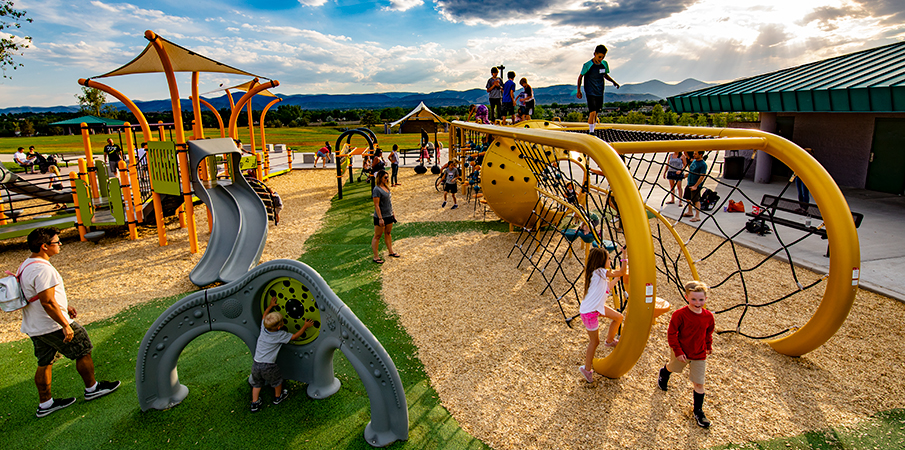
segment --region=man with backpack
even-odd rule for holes
[[[58,229],[50,227],[34,229],[27,237],[27,244],[32,254],[22,264],[17,272],[22,292],[30,302],[22,310],[23,317],[21,331],[31,337],[38,366],[35,376],[35,382],[39,395],[39,404],[36,414],[39,418],[72,405],[76,398],[54,399],[51,394],[52,365],[58,352],[67,358],[76,361],[76,368],[85,385],[85,400],[90,401],[108,394],[120,386],[120,381],[99,381],[95,379],[94,365],[91,355],[93,346],[85,329],[74,320],[78,316],[74,307],[69,307],[62,277],[50,262],[50,258],[60,253],[62,246]]]

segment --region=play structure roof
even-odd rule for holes
[[[75,126],[79,125],[83,122],[90,126],[93,125],[120,126],[124,124],[124,121],[102,118],[89,115],[82,116],[71,119],[51,123],[50,125],[75,125]]]
[[[201,55],[157,36],[162,43],[168,54],[175,72],[204,72],[225,73],[258,77],[257,75],[226,65]],[[158,55],[150,42],[139,55],[127,64],[110,72],[92,78],[100,78],[131,74],[146,73],[159,73],[164,71]]]
[[[740,112],[744,111],[759,112],[905,112],[905,41],[896,43],[734,81],[700,90],[669,97],[668,101],[675,112],[680,113]]]
[[[434,122],[447,123],[449,122],[433,112],[422,102],[405,116],[389,125],[392,127],[408,120],[430,120]]]

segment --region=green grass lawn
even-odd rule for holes
[[[285,128],[269,128],[265,130],[266,142],[272,144],[286,144],[295,151],[313,152],[320,148],[326,140],[333,145],[341,133],[340,127],[305,127]],[[84,155],[84,147],[81,135],[0,138],[0,153],[11,154],[19,147],[27,148],[33,145],[39,153],[55,153]],[[420,141],[420,134],[383,134],[383,126],[372,128],[382,148],[389,149],[396,143],[402,148],[417,148]],[[94,134],[89,137],[93,154],[101,155],[107,138],[113,138],[116,144],[120,143],[119,135],[115,134]],[[248,127],[238,127],[239,139],[246,143],[250,143]],[[206,128],[204,131],[205,137],[217,138],[221,135],[219,129]],[[260,148],[261,139],[259,126],[255,131],[256,148]],[[362,146],[365,141],[360,137],[353,137],[352,145]],[[438,138],[447,146],[448,134],[439,134]],[[142,134],[138,132],[136,145],[142,141]],[[170,134],[167,130],[165,138],[170,140]],[[186,138],[190,137],[191,132],[186,132]],[[152,130],[156,136],[156,130]]]

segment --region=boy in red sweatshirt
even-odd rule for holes
[[[688,305],[679,309],[672,314],[668,329],[668,342],[671,349],[669,362],[659,371],[658,384],[659,388],[666,392],[671,373],[683,371],[686,366],[690,366],[690,378],[693,384],[694,414],[697,424],[705,429],[711,425],[702,410],[704,392],[706,357],[712,353],[712,339],[715,323],[713,314],[704,308],[709,288],[704,282],[692,281],[685,285],[685,297]]]

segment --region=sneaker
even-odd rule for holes
[[[99,381],[95,390],[92,392],[85,391],[85,400],[88,401],[102,397],[116,390],[121,385],[121,381]]]
[[[619,341],[617,340],[619,339],[615,339],[611,342],[604,342],[604,346],[612,348],[617,346]]]
[[[441,208],[445,207],[447,203],[448,202],[444,201],[441,206]]]
[[[667,391],[668,389],[668,378],[664,376],[663,372],[664,370],[662,367],[658,376],[658,387],[663,391]]]
[[[260,398],[258,401],[254,402],[251,403],[250,408],[250,412],[254,413],[259,411],[262,407],[262,401]]]
[[[48,415],[54,412],[65,408],[72,405],[76,402],[76,398],[67,398],[63,399],[53,399],[53,403],[47,408],[38,407],[36,413],[36,417],[40,418]]]
[[[704,415],[703,411],[694,411],[694,415],[697,425],[703,428],[710,428],[711,423]]]
[[[281,392],[281,395],[273,400],[273,404],[276,405],[280,404],[281,402],[287,398],[288,398],[289,394],[288,389],[284,388],[283,388]]]
[[[459,205],[455,204],[450,208],[452,209],[456,209],[459,207],[457,206]]]
[[[580,372],[589,383],[593,382],[593,373],[591,370],[587,370],[584,365],[578,367]]]

